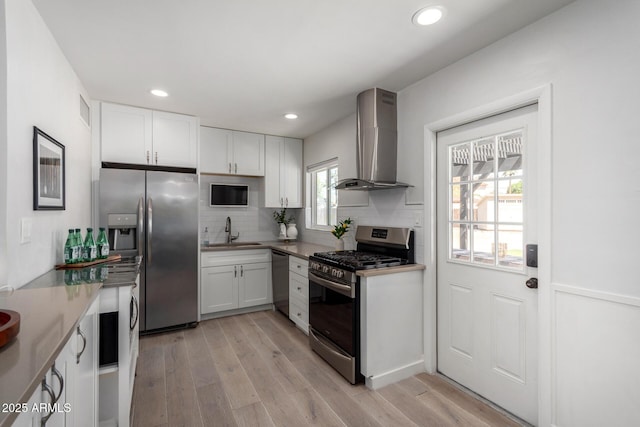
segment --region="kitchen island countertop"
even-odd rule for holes
[[[99,294],[102,283],[90,283],[67,286],[58,284],[56,278],[60,276],[53,270],[39,280],[51,282],[49,287],[23,288],[12,291],[0,292],[0,308],[17,311],[21,318],[19,335],[0,350],[0,403],[23,403],[28,401],[43,377],[73,333],[75,327]],[[9,426],[18,414],[1,411],[0,416],[0,427]]]

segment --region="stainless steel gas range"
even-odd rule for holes
[[[309,338],[311,348],[317,353],[349,381],[354,384],[363,380],[360,370],[360,281],[356,271],[374,268],[384,268],[415,263],[413,230],[407,228],[358,226],[356,233],[357,250],[353,251],[341,251],[317,253],[310,257],[309,268]]]

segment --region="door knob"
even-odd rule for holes
[[[537,289],[538,287],[538,279],[534,277],[535,278],[531,278],[526,281],[526,286],[529,288],[533,289]]]

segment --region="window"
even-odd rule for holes
[[[495,135],[455,145],[449,147],[449,226],[450,246],[449,259],[458,261],[516,270],[523,270],[523,232],[524,228],[523,185],[523,159],[524,131],[520,129],[508,133]]]
[[[338,181],[338,168],[337,159],[333,159],[326,162],[309,167],[307,177],[309,198],[311,209],[310,228],[322,230],[330,230],[333,226],[337,224],[337,217],[338,193],[335,187]]]

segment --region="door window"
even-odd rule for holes
[[[524,229],[523,158],[524,128],[449,146],[449,163],[449,260],[459,262],[515,270],[523,270]]]

